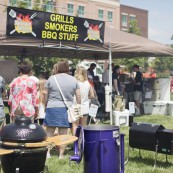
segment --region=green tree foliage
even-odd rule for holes
[[[157,73],[159,77],[165,77],[170,76],[170,72],[173,71],[173,62],[171,57],[159,57],[155,59],[152,64],[153,70],[154,68]]]
[[[32,65],[32,68],[36,76],[40,76],[42,74],[40,73],[46,72],[51,75],[53,69],[53,65],[60,61],[65,59],[65,58],[49,57],[29,57],[25,58],[25,61],[29,61]],[[75,68],[79,61],[78,59],[70,59],[69,64],[73,64],[72,65],[70,65],[70,69],[71,67]]]
[[[141,68],[142,66],[143,71],[146,71],[148,67],[148,59],[147,57],[143,58],[145,57],[135,57],[137,58],[131,57],[133,58],[126,58],[116,59],[114,60],[114,64],[125,65],[127,67],[128,71],[131,71],[132,70],[132,66],[135,64],[138,64]],[[130,20],[129,23],[129,28],[128,33],[131,33],[137,35],[141,35],[140,28],[139,28],[136,20]],[[133,43],[133,40],[132,41]]]
[[[42,10],[42,6],[40,4],[40,0],[34,0],[34,3],[33,10],[37,10],[41,11]]]
[[[18,7],[23,8],[27,8],[27,2],[22,1],[18,1],[17,4]]]
[[[133,34],[140,35],[141,35],[141,32],[139,27],[138,26],[137,20],[129,20],[129,27],[128,32]]]
[[[147,57],[143,57],[139,58],[140,57],[136,58],[128,58],[128,59],[126,58],[116,59],[113,61],[115,65],[123,65],[127,67],[127,70],[131,72],[132,71],[132,67],[134,64],[138,64],[141,68],[142,66],[142,71],[146,71],[147,70],[149,65],[148,63],[148,59]]]

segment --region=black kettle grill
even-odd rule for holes
[[[8,124],[1,129],[0,133],[0,137],[2,142],[0,147],[7,150],[11,150],[15,151],[10,154],[4,155],[1,156],[1,160],[2,168],[4,173],[42,173],[44,169],[46,158],[47,150],[47,146],[39,146],[35,147],[36,143],[44,141],[47,137],[46,133],[43,128],[39,125],[31,122],[31,119],[23,116],[17,116],[15,122],[15,123]],[[31,145],[26,145],[29,144]]]

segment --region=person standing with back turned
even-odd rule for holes
[[[47,93],[47,99],[46,114],[44,122],[44,124],[46,127],[47,136],[50,137],[54,135],[56,128],[58,128],[58,135],[64,135],[68,134],[68,128],[71,128],[72,124],[68,122],[67,108],[65,104],[62,96],[57,84],[55,80],[55,77],[69,106],[73,104],[74,100],[74,96],[76,96],[76,101],[79,105],[81,101],[80,90],[79,85],[75,77],[69,75],[69,66],[67,61],[59,61],[58,63],[54,65],[53,74],[55,75],[50,76],[45,85],[45,93]],[[62,158],[66,147],[66,145],[62,145],[58,148],[59,150],[59,158]]]
[[[80,117],[80,119],[73,123],[73,134],[75,134],[75,129],[76,131],[77,126],[82,125],[80,126],[85,126],[87,125],[87,121],[89,113],[89,99],[94,98],[94,92],[92,87],[88,80],[87,72],[85,68],[80,66],[76,69],[75,74],[75,76],[78,82],[80,87],[81,99],[81,113],[82,117]]]
[[[136,72],[136,73],[133,84],[134,100],[135,100],[136,108],[135,115],[140,115],[141,111],[140,113],[140,107],[142,103],[142,99],[143,83],[143,76],[141,72],[139,71],[139,67],[138,65],[134,65],[133,68],[134,72]]]
[[[31,118],[32,121],[35,121],[34,120],[38,114],[38,104],[37,89],[36,82],[31,78],[29,76],[31,69],[31,65],[27,62],[22,62],[19,66],[19,70],[20,76],[14,79],[10,84],[10,94],[8,103],[10,106],[10,112],[11,122],[14,122],[15,120],[16,115],[26,116],[27,117]]]

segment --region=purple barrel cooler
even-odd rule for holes
[[[71,161],[75,161],[79,164],[82,158],[82,155],[84,155],[84,160],[83,158],[84,166],[84,173],[124,173],[124,134],[119,134],[119,129],[117,126],[107,125],[90,125],[92,126],[83,127],[83,128],[79,126],[77,129],[76,134],[79,138],[75,143],[75,152],[74,156],[71,156],[70,159]]]

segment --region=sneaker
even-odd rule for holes
[[[100,123],[100,119],[94,118],[93,117],[94,124],[99,124]]]

